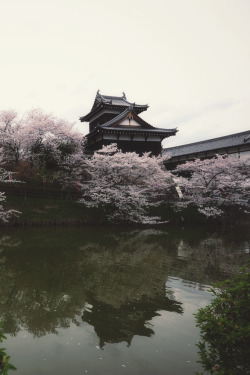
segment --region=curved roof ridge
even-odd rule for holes
[[[124,97],[122,96],[118,96],[108,95],[104,95],[100,94],[98,95],[104,98],[113,99],[111,98],[116,99],[124,99]]]
[[[123,119],[127,115],[130,113],[130,109],[128,108],[126,109],[115,117],[107,122],[101,125],[102,126],[108,127],[112,125],[118,121]]]
[[[124,92],[123,91],[123,95],[121,96],[105,95],[101,94],[99,89],[96,94],[96,97],[100,96],[100,97],[112,99],[112,98],[115,99],[125,99],[126,101],[126,96]]]
[[[96,94],[94,102],[91,109],[89,113],[84,116],[79,117],[81,122],[82,122],[91,120],[91,116],[95,115],[102,108],[100,107],[105,107],[110,109],[114,109],[115,111],[114,113],[118,111],[116,110],[123,111],[124,109],[131,108],[137,113],[140,113],[148,109],[148,104],[140,104],[132,103],[128,101],[124,92],[122,96],[101,95],[100,90],[98,90]]]
[[[98,90],[96,94],[96,99],[94,100],[98,100],[99,99],[104,102],[107,101],[111,101],[112,104],[112,100],[116,100],[127,103],[129,105],[133,105],[139,107],[147,107],[148,109],[148,104],[144,104],[144,105],[133,103],[128,101],[124,91],[122,96],[104,95],[100,93],[100,90]]]

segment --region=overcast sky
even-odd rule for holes
[[[250,0],[84,0],[0,0],[0,110],[13,108],[22,114],[30,109],[39,107],[58,116],[78,123],[86,134],[89,125],[79,123],[79,117],[88,113],[92,106],[97,90],[106,95],[121,95],[125,92],[129,101],[151,106],[140,116],[154,126],[166,128],[179,128],[177,135],[164,141],[164,147],[183,144],[249,130],[250,110]]]

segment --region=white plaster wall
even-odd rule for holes
[[[242,151],[244,152],[240,152],[240,158],[246,160],[244,159],[249,159],[250,161],[250,151]]]
[[[103,139],[114,140],[118,141],[117,140],[117,136],[113,134],[104,134],[103,137]]]
[[[147,141],[161,141],[161,138],[158,136],[149,136],[147,139]]]
[[[239,158],[239,156],[238,152],[236,153],[228,153],[228,158]]]
[[[131,137],[128,135],[120,135],[119,140],[131,140]]]
[[[129,126],[129,119],[127,118],[118,124],[121,126]],[[131,119],[130,122],[130,126],[137,126],[137,127],[141,125],[138,123],[133,119]]]
[[[145,137],[141,135],[135,135],[133,138],[134,141],[145,141]]]

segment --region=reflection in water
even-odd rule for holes
[[[244,237],[240,243],[219,236],[196,237],[190,232],[176,235],[161,231],[152,230],[117,232],[99,232],[98,236],[91,230],[34,230],[15,231],[2,236],[0,242],[1,253],[0,264],[0,291],[1,295],[0,316],[5,322],[5,331],[14,335],[23,327],[37,337],[50,333],[56,333],[58,327],[68,327],[71,323],[80,324],[76,317],[81,316],[82,320],[93,326],[100,340],[101,347],[107,342],[119,342],[124,341],[130,344],[134,335],[151,336],[154,332],[148,322],[161,310],[174,311],[181,314],[183,310],[181,301],[177,301],[170,289],[165,287],[169,275],[196,283],[201,286],[216,281],[235,271],[246,259],[249,242]]]
[[[153,331],[146,322],[156,316],[158,310],[175,311],[182,314],[181,303],[174,300],[170,290],[166,296],[165,284],[168,266],[172,261],[162,245],[156,239],[158,234],[150,231],[125,233],[118,237],[113,235],[104,237],[100,236],[96,242],[69,237],[67,241],[61,232],[59,242],[55,247],[55,237],[49,238],[46,234],[41,243],[41,238],[35,238],[39,234],[35,231],[29,239],[25,237],[21,240],[13,239],[3,243],[4,250],[1,265],[1,317],[5,322],[5,331],[14,335],[23,327],[38,337],[50,332],[55,334],[58,327],[68,327],[71,322],[78,324],[76,317],[81,315],[83,320],[92,325],[100,339],[101,347],[106,342],[115,342],[126,341],[129,345],[134,335],[151,336]],[[91,310],[84,308],[88,304],[92,304]],[[15,246],[19,242],[21,246]],[[13,246],[10,252],[11,242]]]
[[[26,337],[33,335],[23,352],[28,353],[34,343],[39,348],[49,347],[48,351],[53,353],[51,360],[46,369],[44,359],[39,363],[40,350],[31,354],[37,356],[29,369],[22,362],[21,353],[16,364],[21,374],[84,373],[80,360],[86,352],[85,361],[95,374],[119,374],[117,367],[120,355],[124,359],[130,353],[129,361],[119,364],[123,374],[192,374],[200,368],[190,367],[191,345],[196,359],[195,337],[193,313],[207,301],[205,295],[208,286],[233,274],[249,257],[249,234],[230,232],[227,236],[194,230],[180,231],[139,230],[97,229],[42,229],[30,229],[6,230],[0,235],[0,319],[4,319],[4,328],[6,333],[14,337],[12,348],[18,347],[11,354],[19,353]],[[106,355],[110,354],[110,362],[105,365],[105,371],[95,363],[97,357],[91,346],[102,348]],[[85,341],[84,351],[70,350],[68,344],[74,341],[74,337],[78,337],[77,345]],[[71,356],[75,356],[70,365],[70,369],[64,372],[69,351]],[[126,346],[127,352],[121,351],[122,342]],[[93,341],[89,338],[93,330],[94,334]],[[129,363],[134,365],[133,369],[129,368]],[[60,363],[66,357],[59,370]],[[71,367],[74,361],[76,368]]]
[[[105,342],[112,343],[116,343],[124,341],[130,344],[134,335],[143,336],[147,336],[149,337],[155,333],[147,321],[158,315],[156,311],[158,306],[160,310],[173,311],[181,313],[182,311],[180,303],[163,298],[164,302],[163,304],[161,300],[157,301],[157,298],[148,300],[146,298],[136,303],[125,305],[119,309],[115,308],[111,305],[109,305],[96,301],[91,310],[85,310],[83,314],[82,319],[90,324],[94,327],[96,333],[100,339],[100,347],[104,346]]]

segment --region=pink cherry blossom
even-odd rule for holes
[[[147,214],[147,208],[158,205],[162,202],[167,200],[167,196],[170,192],[174,184],[171,173],[166,171],[163,167],[163,157],[150,157],[148,152],[141,157],[134,152],[122,153],[114,143],[108,146],[104,146],[101,150],[96,152],[89,160],[85,160],[85,166],[88,176],[87,180],[81,184],[82,196],[80,202],[84,203],[87,207],[97,207],[102,210],[108,219],[114,222],[118,222],[153,223],[159,222],[160,217],[152,217]]]
[[[250,164],[249,160],[244,160],[237,158],[229,158],[218,154],[215,158],[202,160],[198,159],[178,166],[174,172],[179,177],[175,177],[175,181],[181,189],[184,198],[177,202],[175,206],[184,208],[190,205],[196,206],[200,212],[207,216],[217,216],[221,215],[231,207],[237,207],[245,211],[250,211]]]

